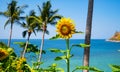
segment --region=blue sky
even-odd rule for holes
[[[94,5],[93,18],[92,35],[92,39],[107,39],[111,37],[114,33],[116,31],[120,31],[120,0],[94,0]],[[85,32],[86,23],[87,15],[88,4],[88,0],[51,0],[52,5],[52,9],[59,9],[58,15],[59,14],[60,14],[64,16],[64,17],[68,17],[74,20],[75,24],[76,24],[76,28],[78,31],[82,31]],[[18,6],[20,6],[26,4],[29,6],[29,7],[25,9],[25,14],[23,15],[28,15],[30,10],[34,10],[38,13],[36,14],[39,15],[39,11],[37,7],[37,5],[39,5],[41,6],[43,2],[48,1],[46,0],[18,0]],[[0,39],[7,39],[9,38],[9,34],[10,26],[8,25],[5,30],[4,28],[4,24],[7,19],[6,17],[0,16]],[[22,36],[22,32],[25,30],[18,25],[14,24],[13,34],[12,38],[16,39],[20,38],[20,39],[24,38]],[[7,4],[12,0],[0,0],[0,11],[5,11],[7,8]],[[51,37],[55,35],[56,35],[55,29],[56,30],[54,26],[52,26],[48,25],[48,30],[50,31],[50,35],[46,35],[45,37],[46,39]],[[84,39],[84,37],[85,33],[83,34],[77,34],[73,35],[72,39]],[[32,39],[36,39],[41,38],[42,34],[43,33],[37,33],[37,36],[34,35],[34,33],[31,37]]]

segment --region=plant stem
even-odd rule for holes
[[[67,52],[67,72],[70,72],[70,58],[69,60],[70,56],[70,52],[69,43],[69,39],[66,39]]]

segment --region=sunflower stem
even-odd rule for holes
[[[69,60],[70,56],[70,52],[69,43],[69,39],[66,39],[67,52],[66,57],[67,57],[66,61],[67,59],[67,72],[70,72],[70,58]]]

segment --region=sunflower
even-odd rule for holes
[[[21,58],[17,61],[17,65],[16,69],[19,70],[21,70],[21,65],[24,64],[22,63],[26,61],[26,58],[23,57]]]
[[[76,33],[75,32],[75,26],[73,22],[70,18],[61,18],[57,23],[56,28],[57,28],[56,32],[57,30],[58,34],[61,38],[68,39],[72,37],[72,34]]]
[[[0,60],[1,60],[5,59],[8,55],[8,54],[7,50],[0,48]]]

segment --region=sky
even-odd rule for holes
[[[91,38],[94,39],[107,39],[111,37],[116,31],[120,31],[120,0],[94,0],[93,16],[92,27],[92,31]],[[75,22],[76,28],[77,31],[81,31],[85,33],[81,34],[74,34],[72,38],[73,39],[84,39],[85,35],[86,23],[88,7],[88,0],[51,0],[52,8],[53,10],[58,9],[59,9],[58,14],[62,15],[67,18],[71,18]],[[46,0],[17,0],[18,4],[18,6],[27,5],[28,5],[28,8],[24,9],[25,13],[25,14],[22,15],[24,16],[28,15],[31,10],[35,10],[36,14],[39,15],[39,11],[37,5],[42,6],[42,3],[48,1]],[[7,18],[3,16],[0,16],[0,39],[7,39],[9,38],[9,34],[10,26],[9,24],[4,30],[4,25]],[[22,34],[22,32],[26,29],[21,28],[20,25],[14,23],[13,32],[12,38],[15,39],[23,39]],[[12,1],[10,0],[0,0],[0,12],[3,12],[7,10],[7,5]],[[45,38],[48,39],[56,35],[56,30],[55,26],[48,25],[48,29],[50,32],[50,34],[49,35],[45,35]],[[42,37],[42,32],[38,32],[36,37],[34,34],[32,34],[31,39],[41,39]]]

